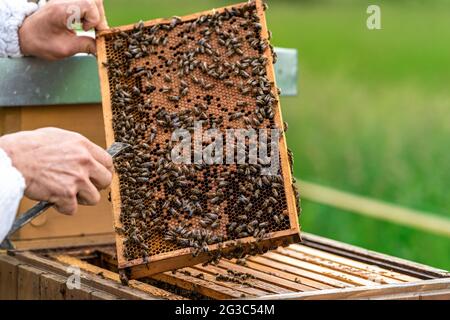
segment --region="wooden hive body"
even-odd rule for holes
[[[243,55],[235,54],[226,59],[226,50],[219,47],[217,35],[211,35],[211,50],[219,50],[216,58],[235,64],[248,55],[256,59],[263,56],[267,63],[261,68],[270,85],[271,94],[274,98],[272,105],[273,116],[262,120],[258,128],[284,128],[274,76],[273,59],[268,42],[268,33],[262,3],[257,1],[250,4],[242,4],[200,13],[180,18],[174,28],[152,32],[157,25],[170,25],[174,19],[159,19],[144,23],[142,32],[159,37],[159,45],[152,45],[148,56],[132,59],[127,58],[125,53],[133,33],[140,33],[135,25],[126,26],[99,33],[97,37],[99,68],[107,144],[117,141],[130,142],[138,147],[132,152],[151,155],[145,161],[154,163],[162,158],[156,155],[171,138],[171,132],[157,122],[161,110],[170,115],[196,107],[205,107],[205,113],[221,121],[217,126],[222,133],[228,128],[245,128],[246,118],[232,119],[234,114],[241,112],[251,119],[256,108],[256,94],[248,94],[244,81],[257,76],[249,75],[252,66],[243,67],[243,72],[225,78],[235,82],[230,87],[215,76],[210,76],[202,66],[203,61],[210,67],[215,64],[210,54],[198,54],[196,59],[201,60],[187,74],[176,76],[184,67],[178,63],[185,58],[178,58],[202,38],[205,26],[199,26],[192,32],[184,32],[187,24],[201,18],[248,6],[251,13],[257,15],[258,25],[246,24],[247,17],[224,19],[222,27],[230,33],[234,32],[243,39],[254,27],[257,39],[266,45],[260,52],[244,41],[242,47]],[[121,173],[114,176],[111,190],[115,225],[118,231],[116,237],[119,268],[129,270],[129,277],[136,278],[202,262],[212,259],[212,254],[219,249],[225,256],[238,249],[242,254],[250,252],[263,252],[280,245],[285,245],[300,240],[296,202],[292,182],[291,168],[284,134],[280,134],[279,153],[280,167],[277,179],[270,178],[271,187],[279,182],[279,188],[274,191],[265,185],[258,201],[250,200],[254,209],[245,211],[236,203],[241,194],[251,197],[244,189],[246,181],[239,172],[238,165],[221,166],[213,165],[202,169],[192,178],[194,182],[181,187],[184,197],[193,197],[190,189],[194,188],[200,191],[198,202],[204,204],[203,210],[210,212],[216,208],[220,219],[219,227],[211,234],[221,236],[223,240],[209,243],[207,253],[164,240],[168,230],[175,229],[182,219],[188,219],[192,229],[199,229],[200,217],[171,218],[164,207],[166,202],[174,197],[171,187],[157,174],[150,172],[148,182],[139,182],[130,178],[124,167],[132,168],[136,158],[129,160],[122,158],[116,161],[116,167]],[[152,211],[160,211],[150,219],[138,217],[150,225],[153,218],[163,215],[164,228],[152,231],[145,241],[146,246],[143,250],[140,244],[124,243],[125,238],[130,238],[130,225],[135,229],[136,222],[124,208],[137,208],[133,201],[141,201],[139,197],[126,191],[145,190],[147,184],[149,192],[143,199],[145,211],[155,203]],[[262,213],[264,221],[268,223],[268,234],[257,241],[248,232],[230,235],[228,229],[230,224],[243,214],[247,215],[247,221],[254,221],[258,206],[265,210],[269,205],[273,208]],[[228,190],[242,188],[217,206],[211,206],[211,199],[206,196],[209,191],[223,190],[218,187],[222,172],[228,170],[237,176],[234,189],[225,187],[225,197],[229,196]],[[128,101],[134,107],[117,106],[118,90],[131,90],[135,87],[141,92],[135,97],[130,97]],[[127,69],[135,73],[142,69],[150,71],[151,77],[144,71],[144,76],[126,76]],[[183,90],[183,81],[190,83],[186,97],[179,93]],[[267,202],[272,195],[273,191],[277,197],[272,205]],[[273,215],[284,218],[280,223],[272,221]],[[141,148],[142,141],[149,142],[145,153]],[[125,123],[130,118],[140,125]],[[137,228],[141,233],[146,228],[142,226]],[[170,100],[176,94],[177,101]],[[145,160],[137,159],[139,165]],[[237,102],[246,102],[240,107]],[[121,70],[119,74],[110,70]],[[150,136],[156,132],[154,140]],[[207,89],[209,83],[213,88]],[[166,93],[169,88],[172,92]]]
[[[81,247],[68,249],[50,249],[18,252],[0,253],[0,299],[146,299],[266,299],[450,299],[450,273],[426,266],[304,233],[302,243],[276,249],[259,256],[249,258],[246,266],[238,265],[235,260],[222,259],[218,265],[204,266],[200,264],[157,274],[138,280],[130,280],[127,287],[120,284],[114,245]],[[66,283],[73,267],[80,267],[81,287],[77,289],[68,289]]]

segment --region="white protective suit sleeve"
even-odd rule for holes
[[[12,164],[11,160],[5,152],[0,148],[0,243],[6,237],[12,225],[18,209],[19,203],[23,195],[25,188],[25,181],[22,175]]]
[[[22,55],[20,48],[19,41],[18,31],[21,26],[24,19],[33,13],[38,9],[38,5],[27,1],[28,0],[0,0],[0,57],[21,57]]]

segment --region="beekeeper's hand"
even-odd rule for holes
[[[55,204],[57,210],[66,214],[73,214],[77,209],[78,204],[89,205],[96,205],[100,200],[99,190],[104,189],[111,183],[113,166],[111,157],[107,152],[78,133],[55,128],[44,128],[32,131],[24,131],[0,137],[0,146],[11,158],[13,166],[22,173],[26,184],[25,194],[28,198],[39,201],[43,200]]]
[[[26,18],[19,30],[19,41],[22,54],[29,56],[34,56],[50,60],[62,59],[73,55],[77,53],[83,53],[96,54],[96,46],[95,41],[92,37],[84,36],[77,36],[71,25],[75,23],[80,23],[85,31],[92,29],[101,30],[108,29],[103,3],[103,0],[51,0],[37,11]]]

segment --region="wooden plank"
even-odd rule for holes
[[[65,283],[66,279],[59,275],[47,273],[41,274],[40,285],[40,300],[65,300]]]
[[[258,270],[268,274],[272,276],[292,281],[295,283],[299,283],[305,286],[307,286],[313,289],[325,289],[332,288],[332,286],[324,284],[323,283],[306,278],[274,268],[254,262],[247,259],[246,266],[252,269]],[[301,291],[306,291],[304,290],[298,290]]]
[[[20,264],[20,262],[16,259],[14,257],[8,256],[5,254],[0,254],[0,300],[17,300],[17,269]]]
[[[93,273],[120,283],[120,279],[119,274],[93,265],[74,257],[66,255],[56,255],[52,256],[58,261],[70,265],[79,267],[82,270]],[[174,300],[180,300],[184,299],[183,297],[173,294],[167,291],[147,284],[139,281],[133,280],[129,280],[129,287],[137,289],[157,297]]]
[[[45,273],[43,270],[27,265],[20,265],[18,268],[17,287],[18,285],[17,298],[19,300],[40,300],[40,279],[41,275]]]
[[[278,252],[269,252],[263,255],[270,259],[293,265],[302,269],[307,270],[328,276],[332,278],[358,286],[377,285],[378,283],[357,277],[353,275],[347,273],[336,271],[332,269],[323,267],[310,263],[300,260],[296,254],[288,251],[282,251]]]
[[[310,300],[347,299],[371,299],[379,297],[385,297],[392,295],[400,294],[404,296],[413,296],[419,293],[424,293],[436,291],[443,291],[444,296],[450,288],[450,278],[443,278],[445,279],[425,280],[415,282],[390,285],[384,285],[370,286],[341,289],[333,289],[310,292],[276,295],[271,295],[255,298],[258,299],[293,300],[301,300],[305,299]]]
[[[398,272],[392,271],[373,265],[363,263],[350,259],[333,254],[328,253],[323,251],[308,247],[304,245],[298,244],[294,244],[289,246],[289,248],[308,255],[318,257],[332,261],[337,263],[343,266],[347,266],[356,268],[382,276],[384,278],[391,278],[403,282],[407,282],[418,281],[421,279],[402,274]]]
[[[80,288],[69,288],[67,285],[67,277],[55,274],[47,273],[43,273],[40,277],[40,300],[90,300],[93,289],[83,284],[80,285]]]
[[[290,290],[260,280],[256,278],[254,279],[250,278],[244,281],[251,287],[259,291],[257,295],[264,295],[269,293],[283,293],[294,292],[297,290]],[[201,271],[209,273],[214,275],[212,281],[218,284],[227,285],[231,283],[227,281],[220,281],[216,280],[215,275],[219,274],[228,275],[227,271],[232,269],[226,269],[209,265],[211,266],[205,267],[199,266],[195,266],[195,268]]]
[[[115,237],[113,233],[107,233],[103,234],[94,234],[83,236],[73,236],[52,238],[32,239],[26,239],[14,240],[13,242],[17,250],[25,250],[48,249],[55,248],[59,249],[66,248],[72,248],[75,246],[90,246],[101,245],[114,244]]]
[[[283,293],[282,290],[286,291],[298,291],[295,289],[292,287],[300,287],[304,291],[308,291],[313,289],[308,287],[300,284],[293,284],[292,281],[285,280],[280,278],[276,278],[270,275],[263,272],[235,264],[227,260],[222,259],[219,263],[218,266],[227,270],[229,269],[240,272],[252,274],[259,279],[264,281],[268,284],[265,285],[271,285],[271,288],[278,291],[278,293]]]
[[[424,292],[412,293],[404,293],[389,295],[379,296],[368,299],[375,300],[450,300],[450,290],[437,290],[435,291]]]
[[[13,108],[0,108],[0,136],[3,135],[20,131],[21,125],[21,109],[23,108],[17,107]]]
[[[320,274],[306,270],[287,264],[273,260],[267,258],[263,256],[259,256],[255,257],[249,257],[248,260],[267,266],[271,266],[272,267],[295,275],[302,279],[301,277],[322,283],[335,288],[342,288],[353,287],[354,285]]]
[[[69,289],[66,284],[65,296],[65,300],[91,300],[91,293],[93,290],[92,288],[83,284],[81,284],[80,288],[77,288]]]
[[[214,284],[208,281],[187,276],[178,272],[166,272],[150,276],[152,279],[164,282],[169,284],[174,285],[180,288],[192,291],[214,299],[226,299],[241,298],[248,297],[244,293],[240,293],[225,286]]]
[[[265,291],[253,286],[249,285],[223,281],[216,280],[216,274],[220,273],[225,274],[221,268],[219,273],[209,266],[207,267],[195,266],[191,268],[187,267],[177,271],[187,271],[191,273],[194,278],[200,274],[202,275],[204,279],[212,283],[232,289],[245,294],[249,296],[259,296],[267,294],[272,291]]]
[[[116,296],[106,292],[100,291],[92,291],[91,294],[91,300],[121,300],[120,298]]]
[[[91,288],[85,285],[81,284],[80,288],[69,288],[67,285],[67,277],[59,275],[49,273],[45,273],[41,275],[40,284],[40,299],[43,300],[90,300],[91,296],[90,294],[92,290]]]
[[[402,281],[387,277],[378,273],[359,268],[338,263],[330,260],[315,256],[307,255],[300,251],[296,250],[292,248],[287,248],[288,251],[292,251],[297,256],[295,257],[303,261],[320,266],[332,269],[336,271],[343,272],[358,277],[372,281],[379,284],[392,284],[404,282]]]
[[[314,248],[359,261],[375,265],[390,270],[422,279],[446,278],[450,276],[450,272],[414,262],[380,253],[368,250],[358,247],[333,240],[310,234],[302,233],[302,244]]]
[[[442,300],[446,301],[450,300],[450,290],[444,290],[440,291],[435,291],[423,293],[419,294],[420,298],[420,300]]]
[[[112,280],[83,271],[81,273],[81,282],[91,287],[103,291],[104,291],[121,298],[137,300],[155,299],[157,298],[139,290],[122,285]],[[51,272],[60,275],[67,276],[67,266],[57,261],[54,261],[40,256],[30,252],[16,252],[16,258],[21,261],[42,269],[47,272]]]

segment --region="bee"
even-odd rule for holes
[[[253,234],[254,230],[254,227],[253,226],[249,224],[247,227],[247,230],[249,234]]]
[[[248,87],[240,87],[240,90],[243,95],[245,95],[249,93],[250,92],[250,88]]]
[[[133,94],[137,95],[137,96],[141,94],[141,91],[135,86],[133,86],[132,90]]]
[[[221,200],[221,197],[217,197],[217,196],[213,198],[209,201],[213,204],[216,204],[220,202],[221,202],[222,198]]]
[[[240,195],[238,201],[239,203],[248,204],[250,201],[248,198],[243,195]]]
[[[278,200],[271,196],[267,199],[274,204],[277,204],[278,202]]]
[[[196,275],[195,274],[195,278],[202,279],[203,280],[205,278],[203,273],[200,273]]]
[[[237,218],[239,220],[243,220],[244,221],[248,219],[248,216],[246,215],[238,215]]]
[[[117,234],[121,235],[125,235],[125,233],[126,233],[124,228],[122,227],[115,227],[115,230]]]
[[[172,82],[172,79],[170,75],[168,74],[164,74],[164,81],[168,83]],[[167,65],[167,62],[166,63]]]
[[[219,221],[217,220],[215,221],[211,224],[211,228],[214,229],[218,228],[219,226]]]
[[[129,282],[128,278],[124,270],[120,270],[119,273],[119,277],[122,284],[123,285],[128,286]]]
[[[246,71],[242,70],[239,71],[239,72],[242,77],[246,78],[250,78],[250,76]]]
[[[232,222],[228,227],[228,232],[233,232],[235,229],[237,225],[237,222]]]
[[[272,184],[272,188],[281,188],[282,186],[282,184],[277,182],[273,182]]]
[[[210,219],[214,221],[218,219],[218,215],[213,213],[207,213],[206,216]]]
[[[181,96],[186,96],[188,93],[189,89],[190,88],[186,87],[182,89],[181,92]]]
[[[233,113],[229,118],[229,121],[231,121],[239,119],[242,117],[243,117],[244,114],[241,112],[237,112]]]
[[[212,222],[208,219],[201,219],[199,222],[199,223],[203,228],[207,228],[211,223]]]
[[[230,87],[234,86],[234,81],[232,80],[225,80],[224,82],[226,86]]]
[[[209,84],[206,84],[202,87],[206,90],[209,90],[213,88],[215,86],[211,83],[207,83]]]
[[[248,233],[244,231],[245,232],[240,232],[238,235],[239,239],[240,238],[248,237],[250,235]]]
[[[258,235],[258,237],[262,239],[263,238],[265,237],[266,233],[266,229],[261,229]]]
[[[246,229],[247,225],[246,227],[246,224],[243,224],[239,225],[239,226],[235,228],[235,232],[238,233],[239,233]]]
[[[254,219],[256,220],[252,220],[248,225],[254,227],[256,227],[258,224],[258,220]]]
[[[239,258],[241,259],[237,259],[236,264],[243,266],[246,266],[247,265],[246,260],[245,258]]]
[[[211,243],[219,243],[223,241],[223,238],[221,236],[213,235],[215,236],[211,237]]]
[[[161,88],[161,92],[166,93],[172,92],[173,89],[170,87],[164,86]]]
[[[180,97],[175,95],[173,96],[169,96],[168,99],[169,101],[176,102],[180,100]]]
[[[196,84],[199,84],[200,82],[200,80],[194,75],[191,76],[192,81]]]
[[[278,215],[274,215],[273,218],[276,223],[276,224],[280,224],[281,222],[281,221]]]
[[[259,228],[263,229],[268,227],[269,223],[267,222],[263,222],[259,224]]]

